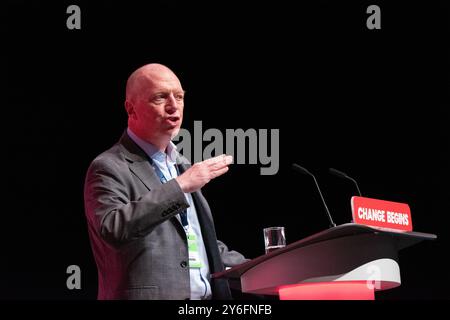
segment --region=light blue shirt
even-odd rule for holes
[[[198,240],[198,245],[199,255],[202,266],[201,268],[190,268],[190,279],[191,299],[195,300],[204,299],[211,299],[210,271],[205,247],[203,241],[201,230],[192,196],[189,192],[184,194],[190,206],[187,210],[188,225]],[[154,145],[136,136],[128,127],[127,132],[131,139],[153,160],[154,164],[158,166],[167,181],[179,176],[175,166],[178,153],[175,145],[171,141],[166,149],[166,153],[159,151]],[[177,218],[181,221],[178,214]]]

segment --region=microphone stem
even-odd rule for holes
[[[324,199],[317,181],[314,175],[310,174],[312,178],[313,178],[318,190],[322,201],[325,207],[326,211],[327,214],[330,221],[330,227],[336,227],[336,225],[332,219],[331,215]]]
[[[356,181],[356,180],[348,176],[346,177],[351,180],[355,185],[359,194],[360,197],[362,197],[362,195],[357,182]]]

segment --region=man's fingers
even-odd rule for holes
[[[229,155],[226,155],[224,159],[224,161],[226,164],[227,165],[231,164],[233,161],[233,157]]]
[[[209,166],[210,169],[213,170],[219,170],[223,168],[228,166],[228,165],[232,163],[232,158],[231,156],[227,156],[225,157],[219,161]]]
[[[228,171],[229,170],[228,166],[225,166],[224,168],[217,170],[213,171],[212,174],[213,177],[211,178],[215,178],[222,175]]]
[[[219,156],[205,160],[204,163],[208,165],[209,167],[213,167],[214,170],[220,169],[224,167],[225,166],[227,166],[233,162],[233,157],[228,155],[227,155],[224,154]]]
[[[206,160],[205,160],[202,162],[208,165],[213,165],[224,160],[222,159],[226,156],[223,154]]]

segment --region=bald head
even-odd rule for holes
[[[126,100],[133,101],[138,98],[145,94],[146,90],[150,87],[156,82],[167,81],[172,81],[176,82],[181,86],[179,80],[172,70],[162,64],[152,63],[143,66],[134,71],[129,77],[127,81],[126,88]]]
[[[139,68],[131,74],[127,81],[125,106],[128,116],[128,127],[137,135],[141,138],[164,150],[171,139],[176,136],[180,128],[183,119],[184,99],[184,91],[178,78],[168,67],[160,64],[149,64]]]

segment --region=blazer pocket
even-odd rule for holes
[[[128,300],[159,300],[159,287],[157,286],[138,286],[134,287],[131,287],[125,290],[125,299]]]

